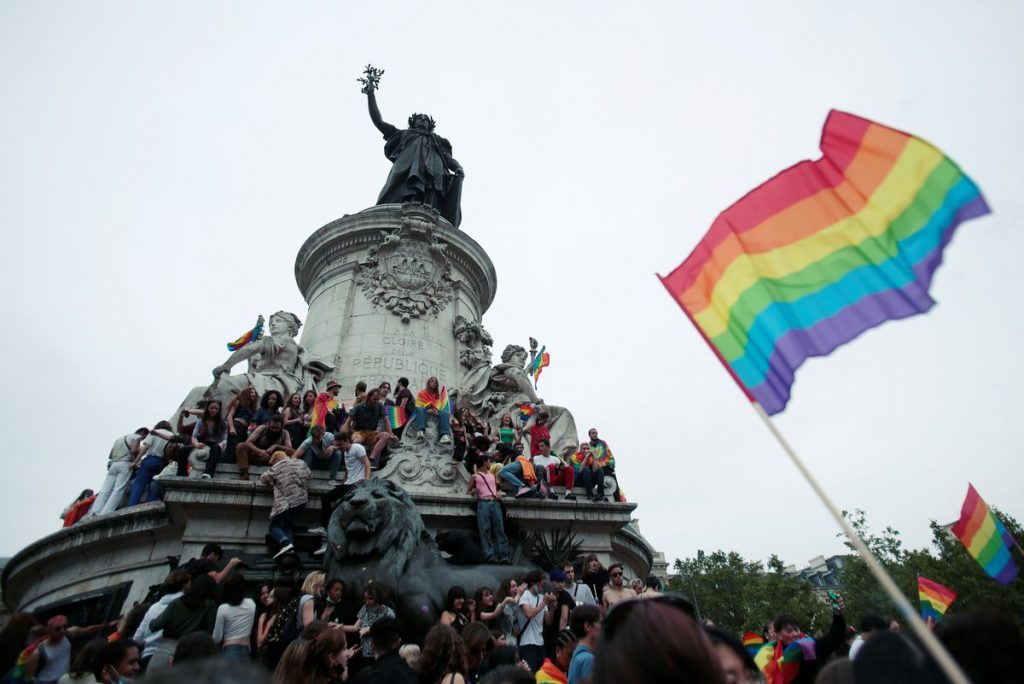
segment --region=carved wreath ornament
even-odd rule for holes
[[[382,231],[382,241],[370,249],[367,259],[361,263],[358,279],[364,293],[374,305],[386,308],[406,322],[430,314],[437,316],[453,298],[453,281],[450,276],[451,266],[445,251],[445,245],[432,233],[437,219],[434,210],[420,205],[403,205],[403,221],[401,227],[392,231]]]

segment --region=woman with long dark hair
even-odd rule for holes
[[[235,449],[238,444],[245,442],[249,435],[249,427],[254,419],[259,406],[259,395],[255,387],[250,385],[237,393],[228,405],[226,412],[229,432],[227,454],[229,458],[233,458]]]
[[[228,434],[228,427],[226,419],[222,414],[222,406],[220,401],[213,400],[208,403],[194,426],[191,439],[192,446],[197,449],[209,446],[209,453],[202,479],[209,479],[213,476],[225,450]]]
[[[260,615],[257,625],[257,648],[259,659],[272,671],[276,668],[283,652],[289,644],[283,643],[283,632],[289,619],[295,619],[295,611],[289,611],[292,591],[286,587],[275,587],[271,595],[269,609]]]
[[[280,414],[284,404],[284,400],[282,394],[276,390],[268,390],[263,395],[260,401],[260,407],[256,413],[252,426],[253,427],[265,424],[273,417]]]
[[[443,624],[434,626],[427,634],[424,642],[420,664],[420,684],[465,684],[466,666],[467,660],[465,646],[460,636],[452,627]]]
[[[694,607],[684,599],[667,595],[651,599],[624,601],[616,605],[605,614],[594,656],[593,684],[646,684],[650,682],[699,682],[711,684],[725,684],[725,676],[714,648],[702,629],[691,616]]]
[[[448,591],[446,599],[445,608],[440,618],[440,624],[446,626],[452,627],[455,631],[460,633],[469,621],[468,613],[466,603],[466,592],[464,588],[460,586],[452,586]]]
[[[305,438],[308,430],[303,423],[303,419],[304,411],[302,405],[302,397],[300,393],[296,392],[289,396],[286,402],[282,413],[284,429],[288,432],[291,439],[292,444],[298,446]]]
[[[215,625],[212,633],[213,641],[221,646],[221,652],[225,658],[232,660],[251,661],[250,640],[256,609],[255,601],[245,596],[245,579],[240,573],[234,572],[224,582],[222,594],[223,602],[217,609]]]
[[[505,637],[506,643],[513,646],[518,645],[517,610],[518,601],[526,587],[525,583],[521,583],[515,578],[505,578],[499,585],[495,598],[495,602],[502,607],[500,614],[497,618],[497,627]]]

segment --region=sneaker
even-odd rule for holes
[[[313,552],[313,557],[318,558],[323,557],[326,553],[328,546],[327,542],[325,541],[320,548]]]
[[[570,492],[571,493],[566,493],[564,497],[566,500],[570,500],[574,501],[576,500],[576,496]]]
[[[282,547],[275,555],[274,553],[273,559],[275,560],[293,551],[294,551],[294,545],[290,543]]]
[[[199,478],[205,480],[212,479],[211,475],[207,473],[203,473]]]
[[[439,444],[449,444],[453,441],[452,440],[451,436],[447,434],[443,435],[442,435],[439,441]]]
[[[497,560],[493,557],[491,557],[484,560],[485,565],[486,564],[493,564],[497,563]]]
[[[326,536],[327,533],[325,528],[321,526],[322,527],[317,527],[309,529],[308,533],[313,535]]]
[[[558,496],[554,493],[552,492],[548,492],[547,498],[550,500],[557,500]]]
[[[515,494],[515,498],[531,498],[535,496],[538,491],[534,488],[527,487],[523,487]]]
[[[250,479],[249,472],[246,470],[240,470],[238,474],[238,479],[243,481],[247,481]]]
[[[419,430],[416,435],[417,439],[421,439],[425,438],[425,431],[423,430]]]

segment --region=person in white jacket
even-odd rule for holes
[[[162,630],[154,632],[149,627],[150,623],[163,613],[171,602],[182,596],[190,583],[191,577],[187,570],[177,569],[171,572],[164,581],[160,589],[161,597],[149,608],[132,639],[137,643],[144,646],[140,658],[143,673],[147,669],[149,661],[156,652],[160,644],[163,634]]]

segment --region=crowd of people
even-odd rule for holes
[[[428,421],[435,423],[439,444],[452,444],[453,460],[463,466],[471,477],[470,493],[480,500],[480,534],[488,540],[488,559],[503,561],[509,558],[497,501],[506,495],[558,499],[555,487],[563,488],[564,499],[575,500],[574,488],[582,487],[586,499],[606,502],[605,476],[614,472],[614,456],[595,428],[574,452],[552,453],[547,413],[542,407],[500,416],[495,427],[465,407],[452,413],[446,392],[432,376],[415,396],[406,377],[398,378],[394,395],[389,381],[368,390],[365,382],[359,381],[349,402],[342,399],[340,382],[327,382],[323,415],[316,419],[317,394],[312,390],[285,397],[274,389],[261,395],[251,386],[241,389],[225,407],[215,399],[181,410],[175,427],[165,420],[116,438],[109,452],[105,477],[97,493],[87,488],[60,514],[65,526],[162,497],[160,479],[165,476],[213,478],[220,463],[237,463],[239,479],[249,480],[251,466],[266,466],[259,480],[276,489],[270,534],[286,553],[291,550],[291,524],[308,501],[308,483],[314,470],[328,470],[328,481],[339,484],[323,498],[324,530],[334,502],[386,463],[389,450],[396,447],[405,429],[411,425],[418,439],[425,439]],[[405,423],[392,425],[394,415],[404,416]]]
[[[236,558],[224,562],[222,548],[210,543],[198,557],[171,571],[161,585],[116,622],[74,627],[60,614],[41,623],[30,613],[14,614],[0,633],[0,670],[6,682],[120,684],[134,680],[294,684],[371,683],[446,684],[591,683],[706,682],[714,684],[918,683],[946,681],[921,645],[891,621],[865,614],[857,631],[848,629],[839,604],[828,631],[806,635],[797,616],[780,615],[764,624],[763,642],[753,653],[736,635],[717,628],[710,619],[698,619],[693,603],[681,596],[663,593],[658,578],[651,577],[634,588],[617,563],[605,568],[596,556],[504,579],[498,586],[450,587],[436,625],[407,644],[392,588],[373,579],[354,597],[345,581],[314,570],[298,586],[263,583],[250,589]],[[1018,655],[1024,646],[1019,625],[1003,613],[975,609],[957,614],[935,628],[940,640],[975,682],[1020,682]]]

